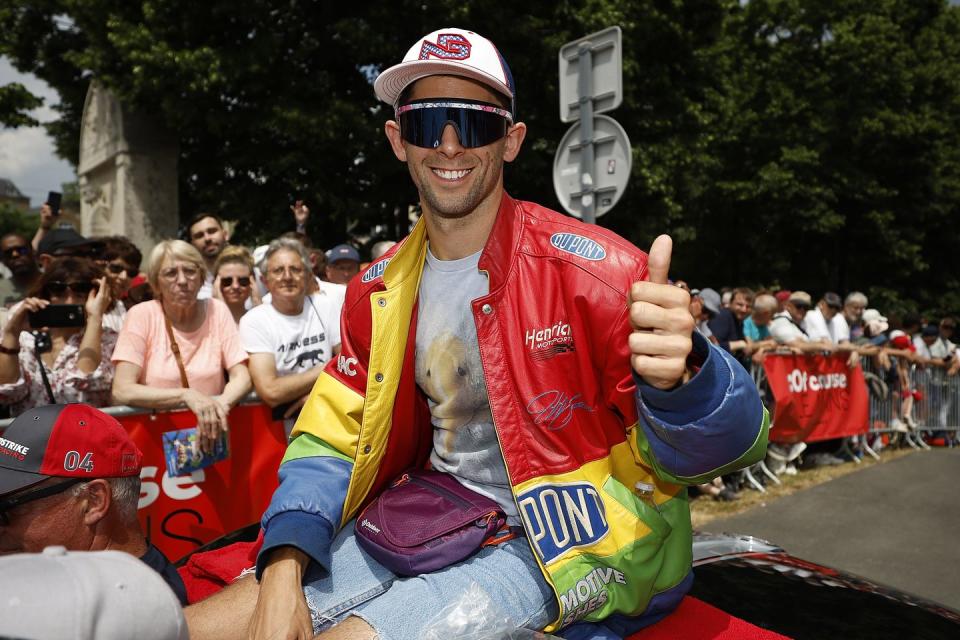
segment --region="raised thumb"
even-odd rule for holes
[[[658,284],[667,284],[672,254],[672,238],[668,235],[664,234],[657,237],[652,244],[648,254],[647,273],[647,281]]]

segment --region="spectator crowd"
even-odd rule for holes
[[[816,299],[807,292],[783,289],[755,291],[747,287],[691,289],[686,282],[679,280],[674,284],[691,292],[690,311],[695,320],[697,329],[713,343],[730,352],[748,369],[761,363],[768,354],[839,354],[846,357],[849,367],[865,365],[883,381],[881,394],[892,396],[894,408],[888,427],[894,431],[908,433],[918,429],[913,403],[923,396],[916,383],[921,374],[940,369],[941,379],[948,380],[960,372],[960,352],[953,340],[957,320],[951,317],[926,318],[916,314],[905,314],[900,319],[889,318],[874,308],[868,308],[868,297],[860,291],[849,292],[844,298],[834,292],[825,292]],[[802,454],[803,467],[841,464],[845,461],[840,452],[860,453],[845,440],[829,440],[823,442],[783,445],[772,443],[768,446],[768,464],[775,473],[796,473],[796,463]],[[700,492],[720,500],[735,500],[742,483],[742,477],[721,478],[699,488]],[[931,432],[929,440],[938,444],[950,444],[955,437]]]
[[[0,237],[0,328],[0,402],[7,417],[15,417],[35,406],[81,402],[96,407],[127,405],[158,410],[186,406],[196,415],[205,446],[226,429],[228,411],[253,389],[282,419],[294,418],[323,367],[340,352],[340,318],[347,282],[365,266],[356,247],[344,243],[325,251],[316,248],[305,231],[310,211],[301,200],[291,207],[295,229],[256,249],[231,244],[228,228],[218,215],[202,212],[184,226],[183,238],[160,241],[145,258],[138,247],[122,236],[85,238],[72,228],[56,224],[57,216],[46,203],[41,210],[41,225],[32,239],[11,232]],[[379,258],[395,243],[386,241],[373,245],[371,259]]]
[[[228,411],[252,390],[290,427],[323,367],[340,351],[340,316],[348,281],[367,266],[356,247],[343,243],[326,251],[316,248],[305,230],[311,211],[301,200],[290,207],[296,229],[253,249],[230,243],[229,231],[219,216],[201,211],[184,226],[184,240],[165,240],[152,248],[144,265],[141,250],[123,236],[85,238],[71,228],[55,226],[57,216],[44,204],[39,229],[31,240],[13,232],[0,237],[0,258],[5,269],[0,280],[0,403],[9,418],[46,404],[81,402],[97,407],[120,405],[159,409],[187,406],[196,416],[205,449],[227,428]],[[866,360],[900,396],[890,426],[903,432],[917,428],[912,406],[920,394],[911,371],[940,368],[947,377],[960,371],[960,352],[952,341],[957,323],[953,317],[934,319],[911,314],[893,320],[869,305],[865,294],[825,292],[816,300],[805,291],[693,288],[680,279],[674,283],[690,292],[690,311],[699,332],[750,368],[772,353],[835,353],[845,355],[851,368]],[[771,445],[772,464],[793,473],[793,460],[806,448],[805,465],[838,464],[835,441],[805,447]],[[718,480],[700,490],[720,500],[736,499],[737,483]],[[386,240],[372,245],[370,260],[380,258],[395,243]],[[60,304],[83,310],[73,317],[43,315],[44,311],[70,308]]]

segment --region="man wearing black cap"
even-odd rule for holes
[[[22,413],[0,436],[0,555],[41,552],[46,546],[61,545],[72,551],[117,550],[136,556],[158,572],[176,593],[182,604],[186,604],[186,592],[180,576],[162,553],[146,541],[137,519],[142,455],[125,430],[114,418],[86,404],[45,405]]]
[[[8,233],[0,237],[0,262],[11,272],[10,289],[0,297],[0,307],[6,307],[22,299],[41,275],[32,247],[25,237],[17,233]]]
[[[264,543],[256,564],[260,586],[243,579],[187,614],[193,639],[239,636],[248,617],[250,637],[306,638],[321,630],[325,638],[422,638],[438,612],[487,601],[514,626],[570,632],[580,619],[615,621],[616,628],[634,630],[674,608],[692,583],[689,513],[684,485],[696,484],[763,457],[768,422],[752,379],[730,356],[693,332],[688,292],[667,283],[672,241],[660,235],[648,256],[615,234],[505,194],[503,164],[517,159],[527,130],[517,117],[515,87],[508,66],[492,42],[473,32],[449,27],[418,39],[401,63],[384,71],[375,82],[376,95],[395,110],[384,129],[395,156],[406,165],[419,194],[423,215],[410,235],[349,282],[342,320],[342,354],[319,377],[296,424],[280,473],[281,483],[263,517]],[[428,463],[453,483],[495,502],[510,528],[468,557],[409,578],[392,571],[359,548],[354,530],[380,530],[356,515],[409,469]],[[455,513],[420,504],[431,526],[412,526],[400,516],[396,525],[434,533],[425,542],[444,540],[436,525]],[[471,632],[493,622],[489,617],[469,620]]]

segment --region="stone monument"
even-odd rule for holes
[[[78,172],[81,201],[81,233],[85,236],[124,235],[140,248],[146,258],[153,246],[163,239],[175,238],[179,224],[177,167],[178,147],[175,137],[147,117],[126,109],[111,92],[94,80],[88,90],[83,111]]]

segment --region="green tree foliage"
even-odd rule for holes
[[[925,308],[958,309],[944,305],[945,295],[957,295],[958,254],[951,249],[960,238],[957,226],[960,70],[960,13],[939,0],[909,1],[894,0],[827,2],[791,0],[766,0],[733,7],[724,23],[724,36],[709,56],[721,66],[719,92],[709,94],[705,110],[717,119],[709,123],[709,157],[718,161],[706,175],[708,188],[689,206],[705,214],[695,226],[699,235],[729,240],[727,246],[702,244],[698,253],[726,281],[770,282],[771,278],[811,291],[860,289],[872,294],[876,301],[896,309],[906,297],[920,301]]]
[[[240,221],[239,237],[252,242],[289,228],[288,203],[300,197],[311,203],[319,219],[313,238],[327,247],[354,231],[400,222],[416,197],[405,168],[392,157],[381,130],[390,110],[376,101],[370,84],[377,72],[398,61],[419,35],[447,25],[461,25],[492,37],[508,57],[519,88],[518,113],[530,129],[523,154],[507,172],[507,188],[515,196],[558,207],[550,179],[553,156],[566,127],[557,118],[557,49],[565,42],[617,23],[623,29],[624,103],[613,115],[626,129],[635,148],[632,181],[618,207],[600,221],[645,248],[657,233],[668,231],[676,238],[674,273],[698,285],[776,284],[813,291],[863,289],[890,306],[912,298],[924,308],[960,308],[958,288],[958,103],[960,14],[944,0],[560,0],[497,4],[443,0],[376,0],[357,5],[311,0],[139,0],[26,0],[0,6],[0,52],[54,86],[61,94],[60,119],[50,127],[62,155],[76,161],[80,113],[90,78],[99,78],[133,108],[153,115],[180,139],[181,213],[212,207]]]
[[[30,214],[19,209],[8,203],[0,202],[0,236],[10,233],[17,233],[28,239],[32,239],[38,225],[38,219],[36,215]]]
[[[0,126],[12,128],[23,126],[35,126],[38,122],[26,112],[42,105],[42,100],[29,92],[22,84],[16,83],[0,86]]]

